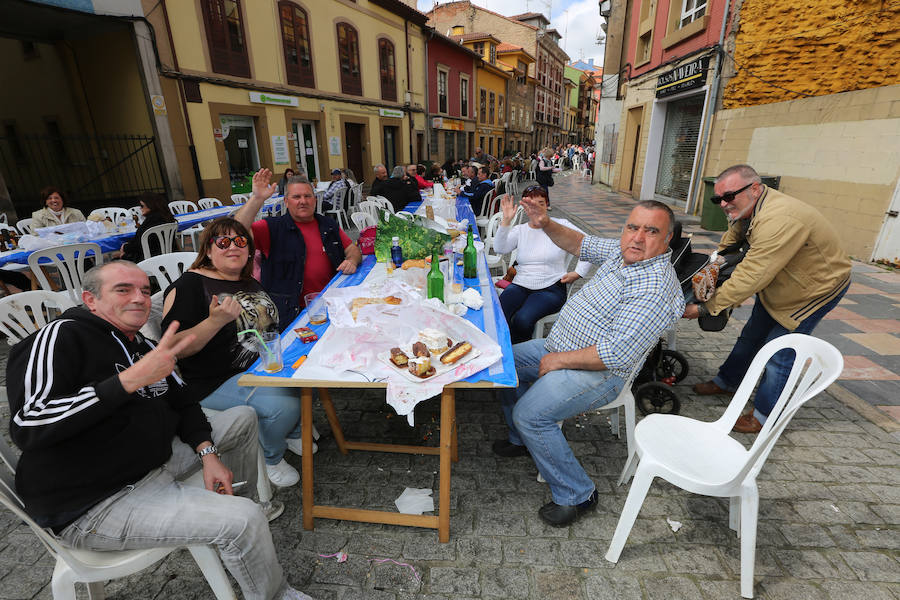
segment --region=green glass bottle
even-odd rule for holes
[[[444,276],[440,269],[439,262],[439,254],[435,251],[432,258],[431,268],[427,276],[427,299],[436,298],[444,303]]]
[[[472,225],[468,225],[467,244],[464,250],[463,255],[464,278],[477,278],[477,251],[474,245],[474,239]]]

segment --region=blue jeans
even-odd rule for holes
[[[790,333],[810,334],[825,315],[839,303],[849,287],[849,285],[832,300],[805,319],[792,331],[779,324],[766,310],[757,297],[752,312],[732,350],[713,380],[720,388],[734,392],[742,381],[752,361],[761,348],[771,340]],[[786,349],[776,353],[767,363],[754,399],[754,415],[760,423],[764,423],[775,406],[787,381],[795,358],[795,351]]]
[[[300,401],[299,394],[287,388],[253,387],[238,386],[237,381],[243,373],[235,375],[223,383],[200,403],[205,409],[224,410],[236,406],[250,406],[256,411],[259,421],[259,442],[263,449],[266,465],[276,465],[282,460],[286,447],[286,438],[299,438],[301,434],[300,411]]]
[[[245,598],[268,600],[276,597],[286,584],[282,568],[278,562],[267,520],[260,506],[248,498],[216,494],[199,486],[181,484],[182,480],[198,470],[201,464],[193,450],[177,438],[172,441],[172,455],[166,463],[150,472],[134,484],[125,487],[94,506],[61,532],[58,538],[68,547],[101,551],[114,551],[190,545],[216,545],[226,567],[238,582]],[[247,481],[254,486],[257,478],[257,420],[250,408],[242,407],[208,416],[212,429],[212,437],[222,454],[222,461],[234,472],[234,481]]]
[[[543,338],[514,345],[513,350],[519,386],[516,390],[502,390],[501,395],[503,410],[509,429],[509,441],[514,444],[527,446],[539,471],[550,486],[553,500],[556,504],[571,506],[586,501],[596,487],[572,452],[557,422],[589,410],[595,409],[615,400],[624,385],[623,379],[607,371],[576,370],[568,369],[552,371],[538,378],[540,359],[549,352],[545,350]]]
[[[517,344],[531,339],[536,322],[543,317],[558,312],[566,302],[566,286],[559,281],[550,286],[539,290],[533,290],[511,283],[499,296],[500,303],[510,329],[512,343]]]

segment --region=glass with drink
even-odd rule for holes
[[[326,322],[327,318],[327,310],[325,302],[320,293],[312,293],[304,295],[307,310],[307,314],[309,319],[309,323],[313,325],[318,325]]]
[[[261,334],[263,346],[261,354],[263,369],[269,373],[275,373],[280,372],[283,368],[283,363],[281,343],[281,339],[278,332],[265,332]]]

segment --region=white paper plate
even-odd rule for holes
[[[432,356],[431,366],[435,368],[435,374],[424,379],[410,373],[407,366],[399,367],[390,360],[390,350],[377,354],[377,358],[390,366],[392,370],[399,373],[407,379],[416,383],[422,383],[430,380],[442,374],[455,369],[456,367],[469,361],[481,355],[479,350],[473,347],[471,351],[459,360],[451,365],[447,365],[441,362],[439,356]],[[411,347],[400,346],[401,350],[409,356],[412,357]]]

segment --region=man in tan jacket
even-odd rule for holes
[[[791,332],[810,334],[825,314],[837,305],[849,287],[851,264],[839,241],[836,229],[812,206],[763,185],[756,171],[748,165],[735,165],[722,172],[716,180],[712,202],[721,206],[731,225],[719,244],[719,251],[734,243],[745,239],[751,247],[729,278],[706,303],[688,305],[683,317],[691,319],[708,314],[716,315],[756,294],[754,308],[731,352],[712,381],[695,384],[694,391],[700,395],[727,394],[737,389],[757,352],[769,341]],[[794,356],[792,352],[784,350],[776,354],[767,365],[754,400],[755,410],[740,417],[733,430],[753,434],[759,431],[776,403],[786,382]]]

